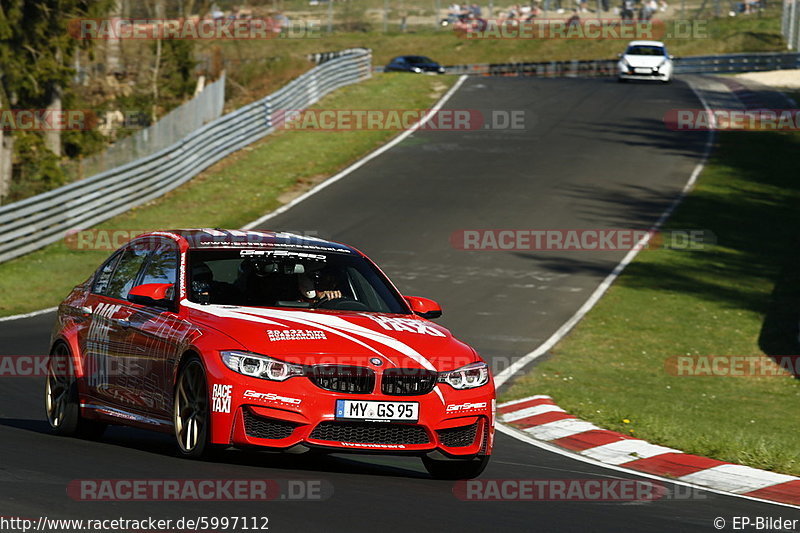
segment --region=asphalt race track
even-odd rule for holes
[[[678,81],[670,85],[619,84],[611,80],[480,78],[468,80],[446,105],[449,109],[525,110],[525,130],[420,131],[342,180],[267,222],[270,229],[305,231],[355,245],[379,263],[404,293],[435,298],[445,307],[441,322],[479,350],[498,372],[542,342],[574,313],[626,252],[545,251],[541,252],[465,251],[451,247],[450,236],[461,229],[539,229],[648,228],[680,191],[703,152],[706,135],[669,132],[661,121],[667,109],[701,107],[690,87]],[[0,416],[0,516],[81,518],[234,516],[269,516],[270,531],[532,531],[712,531],[714,517],[724,517],[729,526],[733,516],[800,518],[798,510],[706,492],[692,493],[693,499],[667,498],[651,502],[463,502],[453,495],[453,482],[430,480],[417,459],[338,455],[313,459],[298,455],[229,451],[218,462],[194,462],[175,458],[169,436],[113,427],[100,443],[52,437],[43,413],[43,379],[3,379]],[[230,502],[79,502],[68,497],[65,488],[72,479],[138,478],[324,480],[334,493],[324,501]],[[604,479],[637,478],[547,452],[499,433],[493,459],[483,479]],[[2,354],[46,354],[52,314],[0,324]]]

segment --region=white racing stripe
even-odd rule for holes
[[[535,395],[533,396],[527,397],[502,403],[497,405],[498,408],[502,408],[518,404],[523,402],[527,402],[529,401],[542,399],[553,400],[549,395]]]
[[[215,306],[217,305],[204,305],[195,303],[188,300],[182,300],[180,305],[190,308],[221,318],[247,318],[253,322],[257,322],[284,327],[286,327],[285,324],[266,319],[262,317],[244,317],[239,313],[237,309]]]
[[[10,321],[24,319],[33,317],[49,313],[54,312],[59,308],[56,307],[52,307],[43,309],[27,313],[14,315],[5,317],[0,317],[0,322]]]
[[[678,450],[666,447],[651,444],[645,441],[638,439],[624,439],[619,441],[606,444],[587,449],[580,452],[581,454],[606,463],[617,465],[641,459],[648,458],[668,453],[683,453]]]
[[[283,323],[265,319],[250,313],[241,311],[242,308],[231,309],[210,305],[203,305],[192,303],[187,300],[185,305],[192,308],[215,316],[270,324],[288,328],[289,326]],[[347,339],[370,350],[395,366],[398,366],[395,362],[374,348],[363,342],[340,331],[317,324],[311,324],[304,321],[294,321],[295,323],[309,325]]]
[[[293,321],[319,327],[327,326],[338,332],[345,332],[363,337],[388,347],[410,358],[428,370],[437,371],[427,358],[409,346],[392,337],[352,323],[335,316],[298,311],[288,311],[269,309],[247,308],[245,313]]]
[[[588,422],[577,419],[564,419],[524,429],[523,431],[528,434],[537,439],[549,441],[571,436],[591,430],[598,430],[600,428]]]
[[[370,350],[395,366],[399,366],[396,362],[386,355],[353,335],[373,341],[388,347],[408,357],[424,368],[433,371],[437,370],[430,361],[421,354],[409,346],[389,336],[349,322],[339,317],[298,311],[287,311],[246,307],[232,308],[198,304],[187,301],[183,301],[188,307],[217,316],[267,323],[288,327],[275,319],[283,320],[318,328],[350,340]]]
[[[729,464],[724,464],[679,477],[678,480],[712,487],[716,489],[732,492],[738,494],[749,492],[785,482],[797,480],[797,477],[757,469],[741,465]]]
[[[376,355],[387,361],[394,366],[399,366],[395,361],[368,344],[338,329],[325,325],[319,323],[292,317],[285,319],[295,323],[313,327],[344,338],[366,348],[371,351]],[[253,316],[249,311],[247,312],[238,313],[237,317],[246,320]]]
[[[712,493],[737,497],[743,499],[765,503],[788,508],[800,509],[800,506],[775,501],[742,494],[738,494],[708,486],[701,485],[690,480],[683,480],[679,478],[671,478],[642,471],[635,470],[622,466],[607,464],[575,453],[564,449],[554,444],[536,439],[523,431],[504,424],[499,424],[495,427],[498,432],[547,452],[611,471],[623,473],[641,478],[658,480],[672,485],[690,487],[701,489]]]
[[[502,416],[503,422],[513,422],[522,419],[550,412],[565,412],[563,409],[556,405],[550,404],[543,404],[508,413]]]

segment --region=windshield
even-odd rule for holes
[[[314,308],[337,310],[394,313],[409,313],[400,296],[368,260],[354,254],[320,252],[316,251],[227,249],[190,251],[187,271],[189,299],[195,303],[263,307]]]
[[[422,56],[409,56],[405,58],[407,62],[413,64],[431,64],[435,62],[429,58]]]
[[[639,45],[635,46],[632,46],[627,49],[626,55],[653,56],[662,56],[666,55],[664,48],[657,46],[648,46]]]

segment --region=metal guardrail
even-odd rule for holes
[[[72,229],[89,227],[161,196],[189,180],[222,158],[262,138],[275,130],[274,119],[283,115],[282,111],[306,108],[337,88],[369,78],[371,74],[371,50],[355,49],[346,55],[328,57],[320,64],[269,96],[225,115],[194,131],[178,142],[158,152],[113,169],[24,200],[0,207],[0,262],[17,257],[58,241]]]
[[[608,59],[604,60],[580,60],[536,62],[457,65],[445,67],[448,74],[459,74],[493,76],[579,77],[612,76],[616,74],[617,59]],[[800,68],[800,53],[775,52],[771,53],[733,54],[674,58],[675,74],[696,74],[729,73]]]

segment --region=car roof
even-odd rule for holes
[[[636,41],[632,41],[628,43],[628,47],[633,46],[654,46],[665,47],[664,43],[660,41],[646,40],[640,40]]]
[[[187,243],[190,250],[205,249],[221,249],[232,248],[241,249],[264,248],[283,248],[352,253],[358,254],[357,250],[347,245],[310,236],[299,235],[287,232],[279,232],[264,230],[229,230],[217,228],[199,228],[195,229],[179,229],[153,232],[141,235],[137,238],[152,236],[172,236]]]
[[[403,59],[416,58],[428,60],[432,60],[426,56],[413,54],[408,54],[410,55],[403,55],[395,57],[394,59]]]

